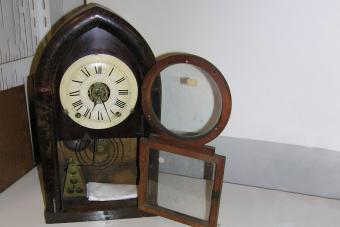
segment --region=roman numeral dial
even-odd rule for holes
[[[78,90],[76,91],[70,92],[69,95],[72,96],[79,96],[80,94],[80,90]]]
[[[104,54],[88,55],[77,60],[66,70],[61,80],[59,88],[60,100],[65,113],[76,123],[87,128],[98,129],[103,129],[113,127],[121,123],[132,113],[137,101],[138,93],[138,87],[136,79],[131,69],[122,61],[116,57]]]
[[[83,115],[84,117],[88,117],[91,118],[91,111],[88,107]]]
[[[118,99],[117,99],[115,103],[115,105],[121,108],[124,108],[126,104],[125,102]]]
[[[119,90],[118,93],[120,95],[128,95],[128,90],[126,89],[122,89],[124,90]]]
[[[74,108],[75,106],[75,108],[80,106],[84,104],[83,103],[81,100],[79,100],[77,101],[73,103],[72,104]]]
[[[91,75],[85,66],[84,69],[83,67],[80,71],[87,77],[90,77]]]
[[[95,67],[95,73],[98,74],[102,74],[102,65],[97,65],[93,66]]]
[[[115,84],[119,84],[125,80],[125,79],[126,78],[122,77],[115,81],[117,83]]]

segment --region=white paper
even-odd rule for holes
[[[135,185],[121,184],[114,184],[102,183],[90,182],[86,184],[87,190],[87,197],[89,201],[102,201],[121,200],[126,199],[137,198],[137,186]]]

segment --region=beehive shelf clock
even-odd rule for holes
[[[199,57],[185,54],[171,56],[157,62],[148,44],[138,32],[127,22],[107,9],[95,4],[90,4],[81,8],[70,18],[63,23],[49,41],[43,51],[34,78],[34,112],[33,127],[35,148],[40,156],[42,167],[42,177],[45,206],[45,221],[49,223],[117,219],[161,215],[191,225],[216,226],[218,207],[224,168],[224,158],[214,154],[214,149],[204,146],[223,130],[229,118],[231,107],[231,99],[228,86],[220,72],[210,63]],[[205,72],[205,77],[217,92],[217,98],[214,102],[214,114],[202,131],[182,134],[168,130],[161,122],[163,78],[159,76],[162,70],[175,64],[185,64],[194,66]],[[176,153],[206,162],[206,172],[210,172],[215,176],[209,220],[192,219],[189,215],[178,215],[169,209],[157,208],[157,202],[160,153],[156,151],[164,148],[168,153]],[[90,199],[88,185],[92,183],[99,183],[105,185],[127,185],[136,187],[136,196],[119,199]],[[213,174],[210,167],[215,166]]]

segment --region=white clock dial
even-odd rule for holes
[[[62,78],[59,89],[60,100],[65,113],[75,122],[85,127],[95,129],[103,129],[112,127],[119,124],[128,117],[135,107],[138,95],[138,89],[137,82],[133,73],[127,65],[119,59],[110,55],[102,54],[93,54],[81,58],[76,61],[67,69]]]

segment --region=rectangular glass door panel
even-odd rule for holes
[[[146,201],[150,204],[168,209],[204,220],[208,220],[210,211],[213,179],[204,179],[204,166],[208,164],[206,162],[188,157],[171,153],[164,151],[159,151],[159,167],[157,194],[158,193],[156,202],[152,199]],[[147,181],[153,181],[153,177],[149,177]],[[212,172],[214,168],[214,164],[212,164]],[[153,168],[149,168],[150,174]]]
[[[140,162],[141,174],[139,184],[139,192],[138,203],[140,209],[155,215],[159,215],[188,225],[201,226],[216,226],[223,176],[225,158],[211,152],[206,154],[204,149],[182,146],[174,146],[153,141],[145,140],[140,145]]]

